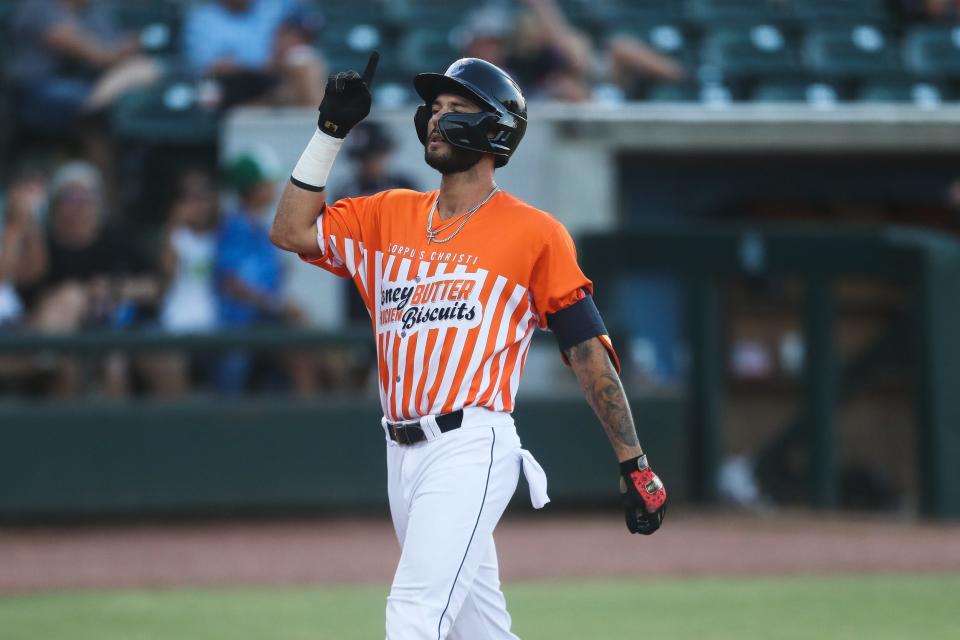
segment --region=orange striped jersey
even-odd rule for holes
[[[427,220],[438,191],[424,193],[397,189],[365,197],[343,199],[326,206],[318,220],[318,241],[324,256],[306,261],[354,281],[371,317],[377,348],[381,404],[387,421],[400,422],[474,406],[511,413],[532,336],[537,327],[547,328],[547,315],[568,307],[592,291],[592,284],[579,268],[571,236],[557,220],[502,191],[495,194],[447,243],[427,242]],[[458,227],[455,223],[440,240]],[[434,225],[442,224],[435,214]]]

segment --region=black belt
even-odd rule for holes
[[[389,436],[392,440],[401,444],[414,444],[426,440],[426,435],[418,423],[391,423],[387,422],[387,429]],[[445,433],[460,428],[462,424],[463,414],[463,410],[458,410],[450,413],[438,415],[435,418],[436,422],[441,433]]]

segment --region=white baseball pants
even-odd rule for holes
[[[442,435],[431,429],[430,417],[420,420],[433,439],[412,445],[387,444],[388,488],[391,512],[402,553],[387,602],[386,621],[386,640],[515,640],[500,583],[493,532],[517,486],[521,467],[527,477],[534,506],[540,508],[547,502],[545,474],[530,454],[523,449],[509,414],[466,408],[462,427]]]

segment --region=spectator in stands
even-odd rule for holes
[[[572,26],[562,13],[555,0],[523,0],[525,9],[516,20],[499,7],[493,6],[484,7],[470,15],[464,28],[464,51],[467,56],[484,59],[509,70],[522,86],[529,97],[573,101],[584,101],[592,99],[595,84],[599,82],[614,83],[627,94],[638,78],[677,82],[686,77],[683,68],[675,61],[657,52],[632,36],[619,34],[609,40],[602,51],[596,51],[589,37]]]
[[[219,208],[216,186],[208,172],[198,168],[190,168],[182,174],[179,181],[177,198],[170,209],[169,220],[160,257],[160,270],[166,286],[161,307],[160,322],[163,329],[172,332],[205,332],[217,327],[217,304],[213,275]]]
[[[226,181],[238,194],[237,204],[224,218],[218,230],[215,259],[215,279],[218,297],[219,321],[224,328],[237,330],[260,326],[300,324],[304,318],[303,312],[297,307],[285,301],[283,295],[283,271],[280,253],[269,240],[268,230],[276,199],[276,183],[281,174],[279,163],[268,148],[259,148],[239,154],[231,160],[226,171]],[[247,352],[233,350],[222,358],[217,369],[217,387],[225,393],[238,394],[248,390],[252,383],[257,364]],[[272,374],[277,368],[267,366]]]
[[[62,333],[92,328],[97,329],[126,328],[140,321],[159,298],[159,286],[148,261],[133,240],[134,236],[105,223],[100,173],[86,162],[72,162],[60,168],[52,179],[50,189],[49,233],[47,241],[49,268],[31,297],[37,301],[33,324],[42,331]],[[103,391],[109,397],[125,396],[129,390],[129,362],[123,354],[113,353],[105,359]],[[61,366],[53,390],[60,395],[71,395],[79,391],[82,373],[77,363],[71,360]]]
[[[36,172],[25,171],[12,179],[8,191],[0,231],[0,328],[26,324],[26,310],[17,289],[37,283],[44,275],[48,266],[47,250],[44,235],[39,222],[39,216],[46,199],[46,186],[42,175]]]
[[[10,29],[10,53],[6,70],[14,92],[14,111],[21,142],[38,138],[79,146],[82,154],[97,165],[107,186],[106,193],[111,199],[114,192],[114,153],[105,116],[106,111],[125,92],[157,82],[161,74],[161,65],[142,54],[136,36],[121,33],[116,26],[110,12],[96,0],[23,0],[13,14]]]
[[[216,292],[214,282],[214,265],[219,209],[217,189],[213,179],[207,171],[199,168],[189,168],[178,179],[176,198],[169,211],[169,218],[160,257],[160,274],[165,287],[159,315],[160,326],[165,331],[175,333],[201,333],[215,330],[219,325]],[[144,373],[153,392],[163,397],[180,396],[190,388],[191,358],[185,353],[172,352],[151,355],[142,359]]]
[[[350,181],[340,186],[334,200],[344,197],[354,197],[371,194],[392,188],[416,189],[417,185],[410,177],[390,170],[389,164],[395,145],[391,136],[381,124],[364,120],[353,129],[345,144],[348,157],[355,162],[355,171]]]
[[[194,74],[217,81],[221,89],[221,106],[225,108],[241,103],[299,104],[313,106],[321,101],[326,67],[311,43],[317,22],[298,0],[213,0],[196,5],[187,16],[184,29],[185,59]]]
[[[41,173],[22,171],[10,181],[0,221],[0,332],[31,327],[30,316],[18,291],[18,287],[29,286],[44,276],[47,266],[47,255],[43,232],[38,220],[46,198],[46,185]],[[0,354],[0,392],[9,391],[20,394],[26,391],[36,372],[35,360],[28,356]]]

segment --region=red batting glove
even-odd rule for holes
[[[660,529],[666,510],[666,491],[662,482],[649,466],[645,454],[620,463],[621,476],[620,481],[620,490],[624,508],[626,524],[631,533],[649,535]]]

